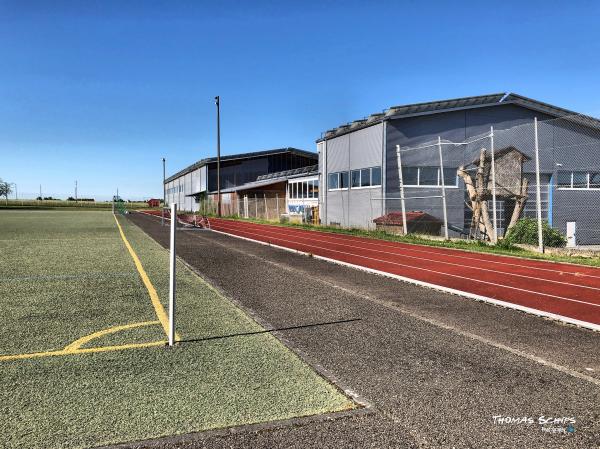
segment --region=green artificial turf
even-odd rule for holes
[[[0,448],[72,448],[96,446],[349,409],[355,404],[319,375],[255,322],[182,265],[178,265],[178,314],[177,329],[184,342],[171,349],[162,346],[19,360],[0,361],[0,412],[3,417],[3,431],[0,435]],[[94,211],[32,211],[2,210],[0,216],[0,355],[60,350],[77,339],[94,332],[114,326],[157,319],[148,294],[122,241],[111,213]],[[127,219],[120,217],[125,234],[139,257],[165,308],[168,290],[168,253]],[[86,348],[159,341],[166,339],[162,326],[156,324],[105,335],[86,344]]]

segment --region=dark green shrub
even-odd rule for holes
[[[504,240],[506,244],[523,244],[538,245],[538,233],[537,220],[530,218],[523,218],[518,221],[508,234]],[[542,224],[542,230],[543,242],[545,247],[563,247],[566,243],[566,238],[557,230],[550,227],[548,223],[545,220]]]

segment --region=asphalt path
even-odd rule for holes
[[[178,255],[203,277],[258,320],[310,364],[366,405],[363,410],[338,417],[319,417],[176,437],[123,446],[128,447],[194,448],[199,447],[313,447],[600,448],[600,333],[422,287],[205,230],[178,232]],[[134,213],[129,218],[165,247],[169,234],[156,218]],[[565,418],[552,425],[548,418]],[[502,424],[501,418],[513,418]]]

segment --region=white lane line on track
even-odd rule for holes
[[[448,257],[479,261],[525,268],[535,270],[548,271],[555,274],[561,273],[561,269],[556,269],[537,267],[515,263],[498,261],[479,257],[473,257],[482,254],[475,251],[464,250],[451,248],[443,248],[431,246],[431,250],[445,250],[449,252]],[[405,242],[387,242],[383,240],[380,242],[363,242],[364,244],[382,247],[391,247],[395,243],[414,248],[405,248],[404,246],[400,247],[409,251],[431,254],[432,252],[445,256],[446,254],[439,251],[431,251],[423,249],[415,249],[423,246],[418,244],[413,244]],[[342,235],[323,231],[305,231],[320,235],[326,235],[337,240],[342,240],[345,238],[339,236]],[[600,275],[595,275],[583,273],[576,273],[565,270],[565,273],[578,276],[600,279]],[[557,262],[538,259],[525,259],[534,262],[553,264],[559,264],[562,262]],[[497,256],[511,258],[515,260],[523,260],[523,258],[503,254]],[[259,225],[249,222],[250,225],[259,226],[266,226],[272,229],[276,228],[278,229],[284,227],[278,227],[271,225]],[[473,255],[465,256],[449,253],[456,253],[458,252],[465,252]],[[577,264],[566,264],[571,268],[577,268]],[[290,228],[285,228],[297,232],[301,232],[301,230]],[[594,269],[594,267],[582,266],[585,269]],[[354,236],[348,235],[353,240],[358,238]],[[227,222],[227,220],[220,220]]]
[[[294,234],[294,238],[311,241],[319,241],[352,248],[363,249],[384,254],[431,262],[460,267],[467,267],[478,270],[494,273],[500,273],[523,278],[536,280],[564,285],[579,288],[583,288],[593,290],[600,291],[600,287],[596,287],[549,279],[497,270],[464,264],[422,257],[413,256],[400,253],[367,248],[349,244],[334,242],[328,242],[322,239],[301,236],[301,234]],[[276,231],[272,230],[271,232],[265,231],[263,234],[276,235]],[[439,253],[442,258],[443,254]],[[233,229],[237,229],[234,225]],[[403,248],[398,249],[403,250]]]
[[[555,320],[600,332],[600,324],[597,324],[575,319],[570,317],[524,306],[476,294],[450,288],[439,285],[410,278],[379,270],[369,268],[359,265],[353,264],[322,256],[310,254],[315,258],[371,273],[393,278],[398,280],[447,293],[453,294],[504,307]],[[211,229],[213,232],[224,235],[276,248],[295,253],[306,255],[307,252],[258,240],[222,231]]]
[[[546,293],[542,293],[530,290],[505,285],[454,274],[442,272],[426,268],[417,267],[397,262],[387,261],[370,257],[352,253],[329,249],[324,250],[333,252],[374,261],[386,264],[390,264],[412,269],[428,272],[444,276],[452,277],[490,285],[501,288],[505,288],[541,296],[545,296],[550,298],[582,304],[588,305],[594,307],[600,307],[600,304],[596,304],[584,301]],[[240,231],[234,228],[234,231],[237,231],[252,235],[262,236],[261,234],[245,231]],[[325,249],[318,246],[307,244],[301,244],[304,246],[320,249]],[[296,243],[296,242],[280,238],[273,238],[277,240],[290,243]],[[299,252],[305,253],[305,251],[299,250],[295,250]],[[234,236],[236,234],[227,233]],[[460,290],[455,290],[455,292],[460,292]],[[265,244],[269,244],[268,242],[264,242]],[[339,261],[339,262],[346,263],[346,262]],[[326,256],[318,256],[322,257]]]

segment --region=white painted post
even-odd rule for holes
[[[446,193],[444,175],[443,158],[442,151],[441,136],[438,136],[438,145],[440,164],[440,172],[442,195],[442,200],[444,221],[444,225],[445,239],[447,240],[449,239],[448,226],[447,210],[446,197]]]
[[[540,178],[539,155],[538,126],[538,121],[536,116],[534,119],[535,147],[535,156],[536,178],[536,206],[538,226],[538,249],[540,253],[544,253],[543,236],[542,220],[541,207],[541,193]]]
[[[570,222],[566,222],[566,226],[567,242],[566,246],[572,248],[577,246],[576,231],[576,222],[572,222],[568,221]]]
[[[403,226],[403,234],[406,235],[408,234],[406,212],[406,207],[405,205],[403,176],[402,169],[401,154],[400,145],[396,145],[397,161],[399,175],[400,191],[401,203]]]
[[[170,240],[170,270],[169,293],[169,323],[168,342],[169,346],[173,346],[175,341],[175,309],[176,287],[176,238],[177,204],[172,202],[171,207],[171,217]]]
[[[490,135],[491,166],[492,189],[493,213],[493,229],[494,235],[492,236],[494,245],[498,240],[497,217],[496,194],[495,164],[494,143],[494,131],[493,126],[491,126]]]

